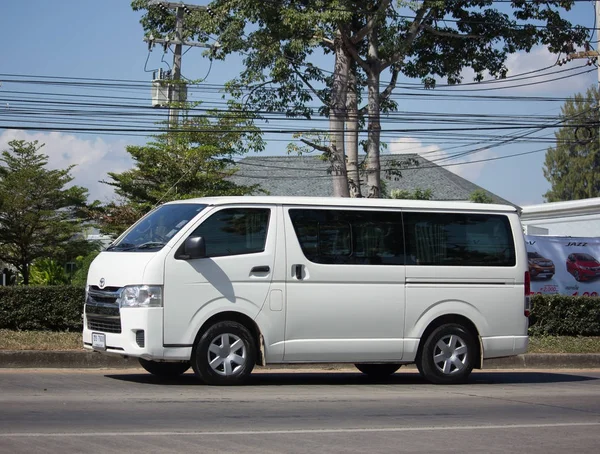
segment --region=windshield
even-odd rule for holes
[[[201,211],[207,206],[200,204],[183,204],[171,204],[163,205],[152,211],[144,217],[139,220],[127,234],[108,247],[106,251],[155,251],[162,248],[173,236]]]
[[[579,254],[575,254],[576,259],[582,261],[594,261],[595,263],[596,259],[595,258],[588,254],[582,253],[577,253]]]
[[[535,252],[528,252],[528,258],[531,259],[543,258],[539,253]]]

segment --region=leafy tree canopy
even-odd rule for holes
[[[36,141],[15,140],[8,143],[9,149],[3,151],[0,157],[0,260],[12,265],[22,274],[25,286],[29,284],[29,267],[32,262],[41,257],[50,257],[64,252],[73,238],[81,229],[81,221],[79,217],[87,199],[87,189],[77,186],[68,186],[72,179],[70,172],[73,166],[66,169],[54,170],[47,169],[48,157],[39,151],[44,146]]]
[[[359,0],[213,0],[206,11],[194,11],[185,21],[184,36],[214,43],[215,37],[221,46],[212,56],[221,59],[234,52],[243,55],[244,68],[239,76],[228,84],[229,93],[257,112],[276,112],[308,118],[316,114],[329,115],[329,153],[333,166],[334,194],[349,195],[345,165],[344,132],[346,122],[354,120],[347,115],[348,92],[364,93],[364,85],[368,87],[368,105],[356,111],[368,117],[366,184],[370,196],[377,197],[381,194],[380,161],[380,110],[397,108],[388,96],[395,87],[398,74],[422,80],[425,87],[434,88],[437,78],[442,78],[453,84],[461,82],[463,68],[473,68],[476,80],[482,80],[486,72],[499,78],[507,76],[506,60],[509,54],[522,50],[529,51],[535,44],[544,44],[552,53],[567,52],[588,39],[588,29],[570,24],[561,14],[573,7],[574,1],[555,0],[545,1],[516,0],[509,3],[499,3],[492,0],[427,0],[421,1]],[[173,14],[149,5],[147,0],[132,0],[132,8],[145,11],[141,21],[146,33],[158,36],[173,35],[175,22]],[[314,64],[315,57],[322,54],[333,55],[334,63],[323,70]],[[387,72],[390,81],[382,91],[381,75]],[[321,107],[314,108],[315,101],[321,103]]]
[[[493,203],[493,200],[489,193],[483,189],[477,189],[470,194],[469,199],[471,202],[478,203]]]
[[[598,88],[593,86],[584,94],[579,94],[567,100],[561,109],[561,127],[555,134],[557,146],[548,148],[543,169],[544,175],[551,185],[551,189],[544,194],[546,201],[550,202],[575,200],[600,196],[600,144],[599,132],[600,118],[599,114],[600,96]]]
[[[259,191],[258,184],[247,186],[238,185],[226,178],[236,173],[234,157],[249,151],[260,151],[265,147],[259,130],[251,125],[249,119],[238,110],[232,110],[215,114],[217,120],[198,115],[187,115],[178,130],[161,134],[155,137],[153,141],[143,146],[128,146],[127,151],[136,163],[133,168],[121,173],[109,172],[110,180],[103,182],[114,187],[121,201],[105,205],[95,204],[90,210],[104,232],[118,234],[155,206],[168,201],[199,197],[233,195],[247,195]]]
[[[433,194],[431,189],[426,189],[416,188],[413,192],[403,189],[393,189],[390,194],[390,198],[395,199],[402,199],[425,200],[431,200]]]

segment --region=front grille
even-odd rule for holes
[[[122,289],[115,287],[109,287],[102,289],[96,286],[89,286],[85,308],[88,329],[95,331],[114,333],[121,333],[122,329],[120,316],[119,301]]]
[[[98,331],[112,333],[121,333],[121,323],[120,319],[98,318],[87,316],[87,321],[88,329],[95,331]]]
[[[88,291],[88,301],[86,302],[93,303],[107,304],[114,305],[118,305],[118,299],[121,294],[121,289],[114,287],[108,287],[101,289],[96,286],[89,286]]]

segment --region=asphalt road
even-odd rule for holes
[[[254,373],[250,385],[242,387],[211,387],[200,384],[190,373],[170,382],[161,382],[140,370],[46,370],[0,369],[0,452],[73,453],[187,452],[208,453],[395,453],[399,452],[548,453],[560,452],[597,453],[600,449],[600,370],[550,372],[546,371],[524,371],[474,372],[469,384],[458,386],[437,386],[426,384],[413,370],[401,371],[385,382],[374,382],[355,372],[270,371]]]

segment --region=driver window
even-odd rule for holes
[[[270,209],[252,208],[231,208],[221,210],[208,218],[193,232],[192,236],[202,236],[205,240],[207,257],[213,257],[246,254],[264,252],[270,215]]]

